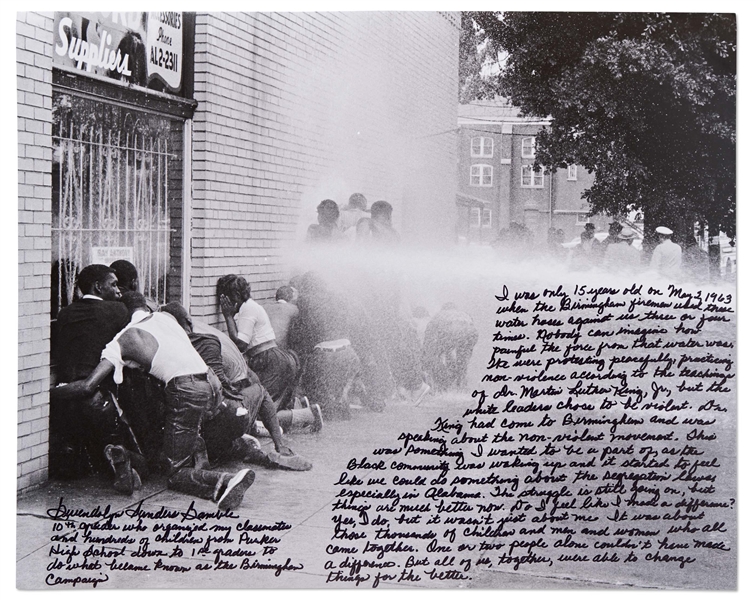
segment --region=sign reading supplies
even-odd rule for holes
[[[181,91],[182,79],[183,37],[183,13],[177,12],[55,12],[53,60],[55,64],[123,81],[142,87],[177,93]]]

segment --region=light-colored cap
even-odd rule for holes
[[[658,227],[657,227],[655,231],[660,234],[665,235],[672,235],[673,231],[670,229],[666,227],[662,226]]]
[[[619,234],[619,237],[623,239],[631,239],[635,237],[634,231],[630,228],[628,227],[624,227]]]

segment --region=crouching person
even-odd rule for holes
[[[237,508],[241,503],[245,492],[254,480],[254,472],[245,468],[234,475],[195,467],[195,456],[204,454],[204,444],[199,433],[203,417],[218,400],[209,381],[208,368],[192,346],[186,334],[173,317],[159,313],[151,313],[143,296],[135,291],[124,295],[123,301],[129,311],[130,322],[102,351],[102,360],[88,378],[53,390],[54,398],[67,398],[90,394],[111,372],[116,383],[122,382],[122,368],[127,365],[141,368],[165,384],[166,417],[163,441],[164,464],[167,471],[169,488],[198,497],[215,501],[222,510]]]
[[[208,457],[212,461],[235,458],[268,466],[301,471],[312,469],[312,464],[292,451],[284,442],[275,408],[269,395],[257,378],[247,367],[244,357],[231,340],[220,331],[210,326],[194,322],[184,307],[179,302],[172,302],[162,307],[161,311],[171,314],[186,332],[194,348],[216,375],[222,387],[223,400],[216,415],[203,425],[203,437],[207,445]],[[258,441],[248,433],[253,429],[255,418],[259,414],[271,436],[276,452],[262,452]]]

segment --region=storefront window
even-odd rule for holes
[[[75,293],[75,278],[82,267],[95,262],[108,264],[123,257],[135,265],[139,274],[140,291],[160,303],[180,298],[183,121],[179,119],[145,112],[71,93],[55,92],[53,100],[52,296],[52,318],[56,317],[58,310],[73,301]]]

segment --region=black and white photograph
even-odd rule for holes
[[[644,6],[604,12],[501,3],[507,10],[355,9],[266,9],[129,12],[19,10],[14,14],[18,248],[17,419],[16,423],[15,584],[17,590],[203,589],[738,591],[750,569],[741,552],[750,458],[738,450],[738,374],[736,148],[741,40],[749,34],[729,4],[679,5],[669,12],[643,12]],[[741,180],[750,177],[741,149]]]

